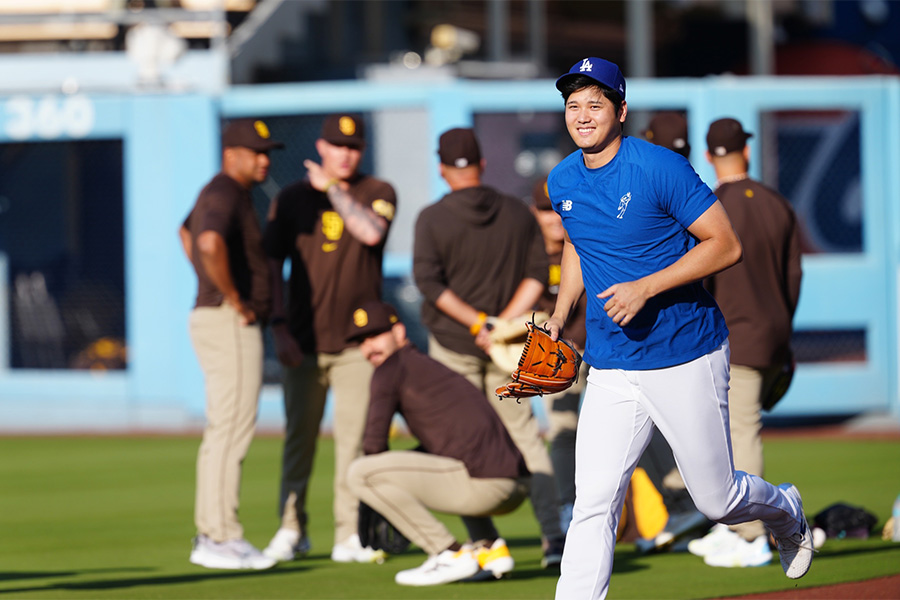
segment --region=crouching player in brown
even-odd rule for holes
[[[504,514],[517,508],[527,495],[528,473],[522,457],[493,408],[488,403],[483,393],[460,375],[418,351],[407,339],[406,330],[391,305],[371,301],[355,311],[348,337],[362,341],[361,352],[376,369],[371,381],[371,398],[363,441],[364,456],[352,462],[347,480],[353,493],[392,523],[396,529],[430,556],[420,567],[396,573],[397,584],[415,586],[437,585],[470,578],[480,572],[478,553],[506,546],[489,518],[478,519],[487,529],[479,535],[470,530],[474,543],[462,545],[430,511],[476,517]],[[399,413],[421,446],[414,451],[389,451],[388,438],[394,413]]]

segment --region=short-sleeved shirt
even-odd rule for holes
[[[457,459],[464,463],[470,475],[477,478],[517,478],[528,474],[523,458],[496,412],[490,405],[483,393],[462,376],[407,344],[385,360],[374,372],[371,382],[371,397],[362,447],[366,455],[387,451],[390,426],[395,412],[403,417],[411,433],[420,443],[423,450],[431,454]]]
[[[230,270],[234,284],[241,298],[254,312],[260,321],[266,321],[271,307],[271,294],[268,265],[262,247],[262,237],[258,218],[254,209],[250,193],[236,181],[223,173],[219,173],[202,189],[194,206],[182,225],[190,232],[194,250],[192,254],[192,263],[198,278],[198,289],[195,307],[209,307],[221,305],[225,296],[213,283],[205,271],[196,244],[198,236],[205,231],[213,231],[222,236],[226,245]]]
[[[587,343],[584,358],[593,367],[638,370],[662,368],[684,363],[711,352],[724,342],[728,333],[723,316],[712,297],[699,282],[679,287],[652,297],[627,326],[617,325],[602,309],[606,301],[596,297],[613,284],[636,280],[674,264],[697,242],[686,229],[718,200],[684,158],[666,149],[632,137],[623,137],[618,152],[608,164],[596,169],[586,168],[581,149],[566,157],[549,175],[548,187],[553,207],[562,217],[563,224],[579,256],[587,299]]]
[[[288,326],[304,353],[337,353],[352,345],[346,342],[345,335],[354,310],[366,302],[381,299],[383,251],[385,240],[374,246],[366,246],[346,230],[343,219],[332,205],[326,194],[313,188],[307,180],[302,180],[284,188],[272,202],[264,238],[265,253],[277,260],[291,259],[287,304]],[[396,200],[394,189],[388,183],[369,176],[359,176],[349,182],[349,193],[355,200],[391,222],[395,214]]]
[[[447,288],[477,310],[496,316],[505,308],[523,279],[531,278],[546,284],[548,264],[542,236],[535,218],[522,200],[501,193],[487,186],[476,186],[452,192],[420,212],[415,227],[413,271],[416,283],[424,298],[421,310],[423,323],[442,346],[455,352],[487,359],[487,355],[476,346],[468,328],[443,312],[434,303]]]
[[[763,368],[784,364],[789,358],[793,315],[799,299],[802,271],[799,227],[789,202],[775,191],[750,178],[741,181],[724,184],[716,189],[716,194],[722,203],[743,246],[742,262],[708,279],[706,285],[713,294],[724,315],[729,329],[730,363],[755,368]]]
[[[561,271],[562,251],[548,254],[549,265],[547,285],[537,305],[538,310],[544,311],[550,314],[554,313],[561,280]],[[563,337],[572,342],[580,349],[585,348],[586,336],[585,326],[586,296],[582,295],[566,322]]]

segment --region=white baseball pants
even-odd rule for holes
[[[579,420],[576,444],[576,498],[573,517],[567,537],[556,594],[557,600],[601,599],[606,597],[612,568],[617,527],[630,477],[650,439],[655,425],[668,441],[687,488],[698,509],[713,521],[731,524],[760,519],[779,537],[793,534],[800,526],[801,514],[778,488],[758,477],[734,470],[731,452],[728,403],[729,351],[727,341],[716,350],[691,362],[667,368],[641,371],[591,368]]]

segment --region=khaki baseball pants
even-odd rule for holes
[[[335,525],[334,544],[341,543],[357,532],[358,500],[350,491],[346,480],[349,464],[362,453],[362,440],[367,414],[370,391],[369,386],[374,369],[357,348],[349,348],[339,353],[308,356],[299,367],[284,369],[284,393],[286,428],[283,455],[280,509],[283,527],[306,533],[307,515],[305,509],[307,491],[328,389],[333,391],[333,437],[335,444],[334,497],[333,508]]]
[[[779,374],[780,368],[776,367],[764,369],[759,369],[738,365],[730,364],[730,388],[728,396],[731,440],[734,465],[735,469],[762,477],[764,469],[763,448],[760,432],[762,428],[761,413],[761,394],[766,384]],[[757,520],[729,527],[749,542],[766,533],[763,524]]]
[[[358,458],[351,464],[348,479],[352,491],[364,502],[381,514],[406,537],[430,555],[435,555],[451,546],[457,540],[430,511],[478,517],[505,514],[517,508],[525,498],[527,491],[526,484],[510,478],[474,478],[469,475],[464,463],[456,459],[414,451],[389,451]]]
[[[559,499],[552,464],[544,441],[541,436],[538,422],[532,411],[529,398],[519,402],[514,399],[500,400],[493,391],[509,381],[510,374],[503,371],[488,359],[458,353],[441,346],[434,337],[429,336],[429,355],[454,371],[462,375],[484,393],[489,402],[500,417],[510,436],[523,456],[531,477],[529,496],[543,536],[548,539],[557,539],[563,536],[560,526]]]
[[[240,315],[229,305],[224,303],[218,307],[199,307],[192,311],[189,320],[190,336],[205,379],[206,393],[206,424],[197,459],[196,476],[195,521],[198,533],[206,535],[216,542],[243,538],[243,529],[238,519],[238,511],[242,464],[254,435],[260,389],[262,384],[263,346],[260,325],[240,325]]]

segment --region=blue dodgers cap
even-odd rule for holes
[[[592,79],[602,86],[610,88],[618,93],[624,101],[626,93],[626,85],[624,77],[616,64],[597,57],[588,57],[575,64],[567,73],[559,77],[556,82],[556,88],[562,91],[561,86],[569,79],[578,75],[582,75]]]

